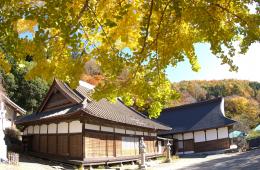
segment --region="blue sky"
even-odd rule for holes
[[[221,61],[210,52],[210,44],[197,44],[195,48],[198,59],[202,69],[198,72],[192,72],[191,66],[187,60],[178,64],[176,68],[169,67],[166,71],[171,82],[178,82],[184,80],[209,80],[232,79],[236,79],[256,81],[260,82],[260,43],[256,43],[251,45],[248,52],[244,55],[238,54],[234,57],[234,62],[239,68],[238,72],[230,72],[228,65],[221,65]]]

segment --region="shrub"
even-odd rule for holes
[[[252,131],[248,134],[247,139],[248,140],[255,139],[256,138],[260,138],[260,131]]]
[[[21,152],[23,148],[22,147],[21,135],[19,130],[11,128],[7,128],[6,130],[5,128],[5,142],[7,146],[8,151],[19,152]]]

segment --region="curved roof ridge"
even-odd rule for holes
[[[77,102],[81,102],[83,99],[72,90],[67,84],[63,82],[58,79],[55,78],[54,80],[61,89],[62,90],[64,90],[68,93],[65,93],[71,97],[71,98]]]
[[[185,104],[177,106],[167,107],[169,108],[165,108],[162,110],[168,110],[175,109],[184,108],[188,106],[192,106],[190,107],[195,106],[197,106],[203,104],[217,102],[217,101],[221,102],[224,97],[218,97],[216,98],[207,100],[191,103]]]

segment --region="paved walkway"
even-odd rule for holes
[[[166,163],[162,164],[149,168],[149,170],[260,170],[260,149],[256,149],[258,150],[252,150],[247,152],[239,153],[223,154],[213,155],[205,157],[182,158],[172,163]]]

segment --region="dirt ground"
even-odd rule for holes
[[[63,164],[62,164],[55,162],[50,161],[37,158],[26,155],[20,155],[20,160],[19,165],[12,165],[4,164],[0,164],[0,170],[59,170],[64,169],[73,170],[77,168],[69,165]]]
[[[194,170],[241,170],[245,169],[254,170],[260,170],[260,149],[252,150],[247,152],[237,153],[221,154],[205,156],[202,155],[198,156],[199,155],[187,156],[182,158],[176,159],[171,163],[165,163],[159,164],[158,161],[148,162],[149,166],[148,166],[147,170],[187,170],[185,169]],[[0,164],[0,170],[50,170],[65,169],[71,170],[77,168],[70,165],[57,163],[29,156],[21,155],[19,166],[3,164]],[[139,166],[135,165],[136,166],[127,165],[121,169],[135,169]]]
[[[215,155],[203,156],[192,156],[184,158],[181,158],[177,160],[173,161],[173,163],[166,163],[158,165],[148,168],[148,170],[260,170],[260,149],[256,149],[258,150],[253,150],[245,152],[239,153],[219,154]]]

